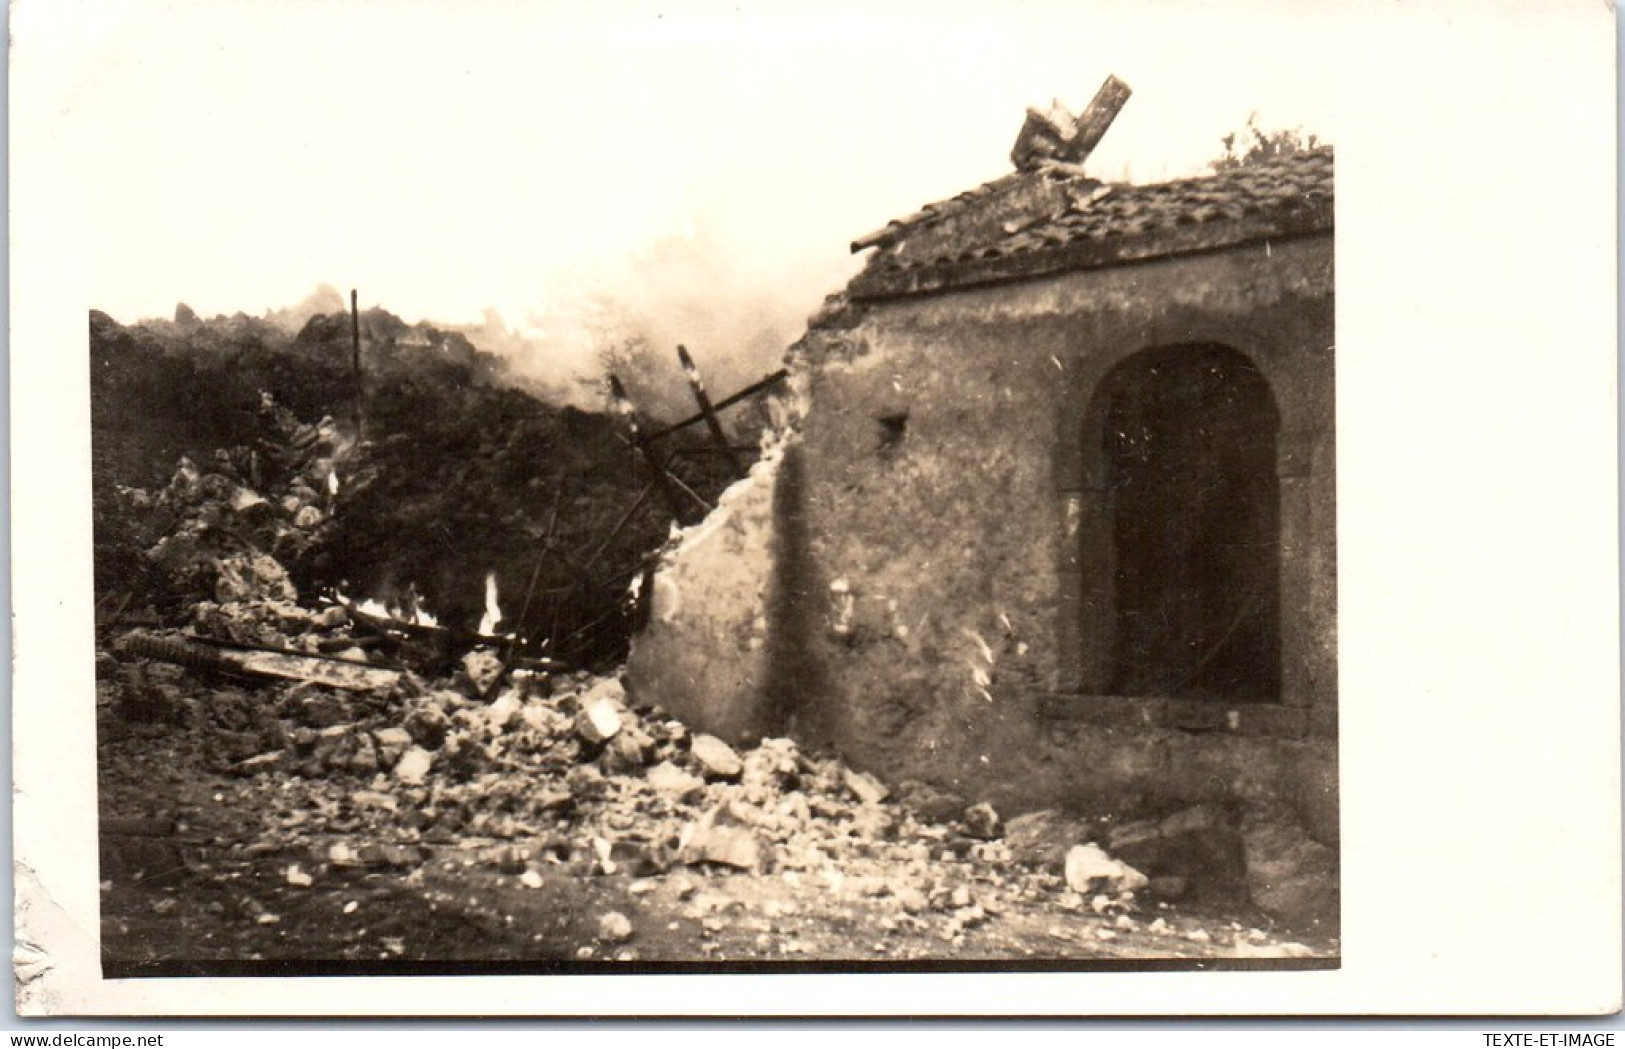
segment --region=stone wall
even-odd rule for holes
[[[1012,812],[1054,806],[1122,816],[1153,814],[1214,797],[1287,812],[1325,842],[1336,839],[1332,241],[1326,237],[870,305],[804,345],[798,371],[811,407],[772,468],[770,487],[744,495],[715,539],[678,552],[657,585],[653,625],[635,647],[633,684],[662,692],[658,701],[726,735],[786,729],[890,780],[921,779]],[[1096,386],[1115,365],[1142,349],[1191,343],[1223,345],[1248,356],[1269,383],[1280,413],[1282,688],[1281,701],[1244,710],[1094,695],[1101,644],[1100,589],[1110,587],[1109,566],[1089,562],[1108,537],[1090,405]]]
[[[766,703],[770,589],[776,542],[772,511],[785,452],[784,439],[768,448],[746,477],[724,492],[716,509],[701,522],[676,534],[657,567],[649,600],[647,625],[634,637],[626,673],[636,696],[690,718],[713,733],[737,740],[759,739],[773,728],[774,719]]]

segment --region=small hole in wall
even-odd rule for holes
[[[879,452],[884,453],[896,452],[906,435],[908,416],[908,412],[904,411],[879,417],[880,433]]]

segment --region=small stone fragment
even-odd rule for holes
[[[795,786],[800,773],[800,753],[795,741],[787,738],[765,738],[742,759],[741,783],[754,795],[760,797]]]
[[[492,650],[484,648],[480,648],[466,654],[462,661],[463,669],[477,693],[481,696],[486,695],[504,671],[503,663]]]
[[[696,796],[704,790],[704,781],[668,762],[663,762],[648,769],[644,776],[652,789],[681,800]]]
[[[364,777],[370,777],[379,770],[379,763],[376,750],[365,736],[354,737],[355,751],[348,757],[348,770],[356,775]]]
[[[734,749],[717,737],[703,733],[694,735],[691,741],[691,753],[699,763],[706,778],[728,780],[739,778],[743,769],[743,763]]]
[[[842,769],[842,780],[847,789],[863,804],[877,804],[885,800],[889,795],[889,791],[880,781],[870,774],[849,769]]]
[[[642,751],[630,732],[623,731],[615,734],[606,745],[602,760],[604,769],[607,773],[621,775],[629,774],[642,767],[643,761]]]
[[[623,914],[617,911],[611,911],[601,916],[598,923],[597,940],[607,943],[621,943],[630,940],[634,934],[634,929],[629,919]]]
[[[520,716],[526,727],[541,736],[550,738],[562,735],[570,729],[570,722],[566,717],[547,704],[533,700],[524,704],[520,712]]]
[[[605,677],[593,682],[581,696],[580,703],[584,707],[601,700],[607,700],[618,706],[624,706],[626,699],[626,689],[617,677]]]
[[[974,805],[965,810],[963,821],[967,832],[970,836],[983,840],[993,840],[1002,834],[1002,823],[997,813],[990,804],[983,802]]]
[[[377,730],[372,734],[380,762],[390,766],[396,764],[413,743],[413,738],[409,732],[400,727],[389,727]]]
[[[609,840],[600,836],[594,836],[591,840],[591,845],[600,868],[607,875],[614,875],[618,869],[618,864],[612,859],[613,851],[613,845]]]
[[[402,726],[412,740],[421,746],[431,750],[438,749],[443,743],[449,728],[449,722],[444,711],[437,705],[432,702],[418,702],[408,713],[403,721]]]
[[[304,872],[298,864],[291,864],[284,870],[284,877],[288,884],[300,888],[307,888],[313,886],[313,879],[310,874]]]
[[[394,777],[401,782],[410,785],[422,784],[434,762],[434,755],[420,746],[414,746],[406,752],[394,768]]]
[[[929,909],[929,901],[925,893],[913,886],[904,886],[893,890],[893,894],[904,911],[910,914],[919,914]]]
[[[1067,851],[1073,846],[1087,843],[1093,839],[1094,829],[1085,821],[1072,818],[1053,810],[1040,810],[1023,814],[1007,821],[1002,839],[1009,847],[1014,861],[1032,869],[1048,872],[1061,872]]]
[[[590,744],[601,744],[606,742],[621,730],[622,722],[618,704],[614,700],[604,697],[584,705],[576,721],[575,727],[577,735]]]
[[[518,691],[510,691],[497,698],[486,710],[486,720],[490,730],[493,734],[502,732],[519,713],[522,705],[522,699]]]
[[[532,889],[539,889],[543,887],[544,881],[542,877],[536,870],[527,868],[519,877],[519,881],[524,887]]]
[[[1112,858],[1095,844],[1074,846],[1067,854],[1065,860],[1065,874],[1067,886],[1080,893],[1112,893],[1131,892],[1147,886],[1148,880],[1142,873]]]
[[[754,871],[759,869],[761,864],[761,851],[759,841],[749,829],[737,826],[716,824],[718,809],[713,809],[690,827],[686,834],[687,839],[678,857],[679,861],[688,864],[708,862]]]

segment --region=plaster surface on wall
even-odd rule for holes
[[[808,599],[818,607],[807,646],[824,674],[819,703],[832,711],[823,740],[858,766],[934,782],[1014,810],[1050,805],[1153,811],[1222,793],[1256,804],[1290,798],[1322,839],[1335,836],[1335,750],[1326,740],[1283,741],[1152,728],[1134,730],[1048,721],[1035,715],[1035,696],[1077,690],[1091,594],[1076,551],[1101,538],[1083,534],[1098,487],[1082,431],[1090,393],[1113,365],[1144,348],[1198,342],[1230,346],[1257,361],[1279,399],[1285,454],[1331,459],[1332,251],[1329,236],[1302,241],[882,303],[811,371],[811,404],[803,434]],[[1282,676],[1295,701],[1329,697],[1329,654],[1330,608],[1282,608],[1293,629],[1328,633],[1312,641],[1298,639]],[[1295,562],[1292,571],[1330,572],[1332,477],[1327,470],[1306,479],[1305,504],[1321,507],[1284,528],[1283,540],[1315,555]],[[1302,589],[1306,602],[1330,601],[1330,580]]]
[[[1337,840],[1335,727],[1331,238],[1319,238],[834,310],[794,351],[789,432],[715,512],[665,555],[656,578],[650,626],[635,641],[629,675],[636,692],[711,731],[739,740],[784,732],[895,782],[917,778],[1014,813],[1048,806],[1129,818],[1221,798],[1262,818],[1291,818],[1328,843]],[[1283,566],[1283,702],[1245,725],[1295,725],[1293,732],[1226,731],[1226,711],[1204,732],[1157,724],[1067,716],[1069,703],[1089,711],[1090,622],[1101,585],[1084,555],[1100,542],[1100,463],[1086,432],[1092,393],[1111,368],[1139,350],[1188,343],[1225,345],[1255,360],[1279,404]]]
[[[627,666],[628,681],[638,698],[661,706],[714,733],[742,742],[760,737],[775,728],[762,700],[768,679],[769,593],[775,544],[772,508],[789,435],[776,436],[746,477],[725,491],[716,509],[701,522],[677,533],[661,558],[653,579],[647,626],[634,638]]]

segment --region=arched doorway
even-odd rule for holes
[[[1280,417],[1267,381],[1247,357],[1227,347],[1203,344],[1159,348],[1139,352],[1112,369],[1099,388],[1105,503],[1109,509],[1111,638],[1106,688],[1113,695],[1272,702],[1280,698],[1280,522],[1276,448]]]

